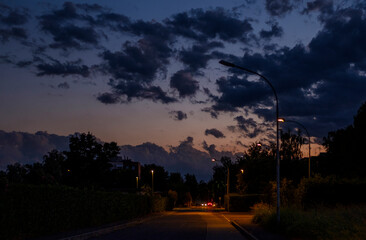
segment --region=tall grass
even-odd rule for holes
[[[270,230],[281,233],[290,237],[295,237],[304,239],[333,240],[345,240],[349,239],[356,240],[366,239],[366,205],[340,206],[333,208],[319,207],[315,209],[305,211],[294,207],[286,207],[281,209],[281,219],[279,227],[276,223],[276,213],[275,209],[265,204],[258,204],[254,207],[255,215],[252,221],[261,225]]]

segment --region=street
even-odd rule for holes
[[[98,240],[112,240],[129,239],[133,240],[156,239],[162,240],[167,239],[171,239],[178,240],[182,239],[197,240],[221,240],[225,239],[236,240],[241,240],[246,239],[243,235],[230,224],[220,212],[200,211],[175,211],[175,212],[156,218],[151,219],[139,224],[101,236],[89,239]]]

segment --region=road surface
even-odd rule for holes
[[[151,239],[168,240],[223,240],[227,239],[234,240],[240,240],[247,239],[237,230],[236,230],[220,212],[214,212],[182,211],[176,211],[159,217],[148,220],[133,226],[97,237],[89,238],[93,240],[120,240],[124,239],[139,240]]]

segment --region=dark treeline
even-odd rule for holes
[[[188,205],[209,200],[208,189],[208,184],[202,181],[198,182],[194,174],[187,174],[183,176],[179,173],[170,173],[164,169],[164,167],[153,164],[141,165],[141,176],[136,184],[137,172],[129,169],[113,168],[110,162],[114,160],[118,155],[120,150],[115,142],[107,143],[101,143],[90,133],[72,135],[69,140],[69,150],[61,152],[57,150],[54,150],[45,155],[42,162],[31,164],[22,165],[18,163],[7,166],[7,171],[0,171],[0,180],[1,188],[6,188],[7,184],[59,185],[63,185],[77,188],[110,191],[140,192],[142,193],[151,194],[152,188],[152,175],[151,170],[154,170],[154,192],[164,196],[168,196],[174,200],[175,205],[180,206]],[[123,160],[131,160],[127,158]]]

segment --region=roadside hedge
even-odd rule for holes
[[[366,189],[366,181],[357,179],[338,179],[334,176],[324,177],[316,176],[312,178],[304,178],[300,183],[297,188],[295,192],[295,198],[298,202],[296,203],[305,208],[310,208],[318,206],[326,206],[331,207],[339,204],[344,205],[366,203],[366,196],[364,193],[364,189]]]
[[[224,201],[225,209],[226,210],[231,212],[248,211],[249,211],[252,206],[256,203],[260,202],[263,196],[263,194],[245,194],[243,195],[232,193],[229,195],[225,195]]]
[[[100,225],[132,218],[142,216],[149,213],[153,210],[153,203],[151,197],[146,195],[126,194],[119,192],[106,192],[76,189],[64,186],[60,186],[10,185],[4,190],[0,192],[0,239],[22,239],[44,235],[48,235],[59,232],[75,229]]]

